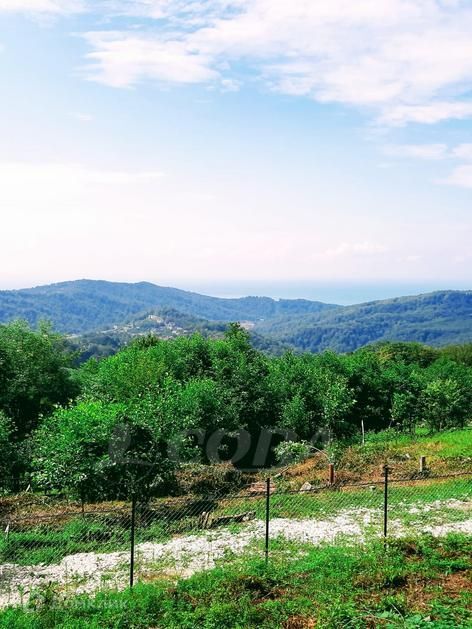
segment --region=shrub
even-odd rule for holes
[[[288,441],[284,441],[274,448],[276,459],[279,464],[284,465],[299,463],[307,459],[312,451],[312,447],[308,442],[302,441],[298,442]]]
[[[201,494],[205,494],[215,492],[230,493],[236,491],[241,487],[244,478],[242,472],[229,463],[223,463],[214,465],[192,464],[186,465],[177,474],[178,486],[180,493]]]

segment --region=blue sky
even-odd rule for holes
[[[471,286],[472,98],[472,5],[463,0],[221,0],[82,0],[0,0],[0,211],[3,217],[0,238],[1,289],[85,277],[130,281],[146,280],[211,291],[211,285],[228,294],[252,291],[277,293],[277,286],[297,285],[303,294],[315,297],[309,286],[354,284],[428,288]]]

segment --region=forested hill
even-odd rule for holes
[[[132,284],[89,280],[78,280],[19,290],[0,291],[0,323],[21,318],[34,325],[41,319],[50,320],[58,331],[69,333],[82,333],[122,323],[126,319],[150,309],[163,308],[172,308],[182,313],[214,321],[254,321],[279,316],[315,313],[319,311],[332,309],[337,306],[306,300],[276,300],[265,297],[247,297],[235,299],[216,298],[173,288],[163,287],[144,282]]]
[[[472,291],[440,291],[423,295],[397,298],[338,308],[323,312],[301,316],[289,316],[259,323],[256,328],[259,334],[268,335],[280,342],[291,344],[299,349],[317,352],[328,348],[336,351],[347,352],[376,341],[394,340],[405,341],[416,341],[435,346],[472,342]]]
[[[247,321],[259,348],[276,351],[288,347],[316,352],[329,348],[341,352],[348,352],[373,342],[386,340],[417,341],[436,346],[472,342],[472,291],[442,291],[417,296],[403,297],[343,307],[306,300],[276,300],[266,297],[246,297],[235,299],[223,299],[147,283],[133,284],[86,280],[81,280],[13,291],[0,291],[0,323],[20,318],[25,319],[34,325],[41,319],[50,320],[57,330],[69,334],[95,333],[85,342],[92,347],[106,345],[106,353],[113,351],[136,335],[151,333],[164,338],[200,331],[209,336],[221,335],[229,321]]]

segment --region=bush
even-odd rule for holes
[[[229,463],[223,463],[214,465],[192,464],[186,465],[177,473],[178,488],[180,493],[189,494],[206,494],[215,492],[228,493],[235,492],[242,486],[244,478],[242,472]]]
[[[284,465],[299,463],[307,459],[312,451],[312,447],[308,442],[302,441],[298,442],[288,441],[284,441],[274,448],[276,460],[279,464]]]
[[[132,407],[121,404],[109,404],[101,402],[82,402],[69,409],[59,409],[50,417],[46,419],[34,435],[32,447],[33,481],[44,490],[66,490],[75,496],[88,501],[112,498],[129,497],[131,491],[138,491],[141,497],[168,485],[172,476],[173,464],[169,458],[158,427],[151,422],[156,421],[151,409],[144,404]]]

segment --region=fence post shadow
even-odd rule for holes
[[[383,529],[384,549],[388,548],[387,547],[388,525],[388,489],[389,473],[389,469],[388,465],[384,465],[383,472],[384,470],[384,494],[383,517]]]
[[[265,563],[266,567],[268,566],[269,552],[270,523],[270,505],[271,483],[271,479],[269,475],[266,481],[266,499],[265,522]]]
[[[136,513],[136,509],[137,499],[136,492],[132,492],[131,509],[131,517],[130,540],[130,570],[129,583],[131,590],[134,585],[134,575],[135,553],[135,531]]]

